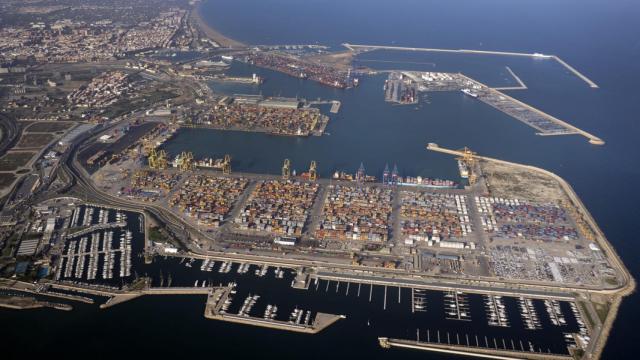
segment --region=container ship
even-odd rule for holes
[[[221,170],[223,168],[224,160],[224,159],[203,158],[195,163],[196,167],[203,168],[209,168]]]
[[[333,175],[332,179],[336,180],[351,181],[356,181],[356,177],[355,175],[339,171],[336,171]],[[376,176],[366,175],[364,177],[364,182],[375,182],[376,180]]]
[[[398,185],[407,186],[414,186],[431,188],[442,189],[452,189],[457,187],[457,185],[454,181],[450,180],[435,179],[418,177],[410,177],[408,176],[403,179],[401,177],[398,182]]]

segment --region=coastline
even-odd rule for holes
[[[242,48],[246,47],[246,44],[240,42],[225,36],[221,33],[206,23],[202,17],[201,8],[204,3],[204,1],[195,5],[191,13],[191,18],[193,19],[194,23],[204,35],[213,41],[217,43],[222,47],[233,48]]]

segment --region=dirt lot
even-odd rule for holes
[[[71,127],[74,124],[70,122],[38,122],[31,125],[24,130],[29,132],[52,133],[65,130]]]
[[[11,152],[0,158],[0,171],[12,171],[16,170],[21,167],[25,166],[28,162],[35,154],[35,152]]]
[[[347,70],[351,65],[353,58],[353,53],[350,51],[342,51],[338,52],[320,55],[315,55],[306,57],[305,59],[310,60],[317,63],[334,67],[341,70]]]
[[[46,145],[54,139],[54,135],[49,133],[32,133],[28,134],[23,134],[23,135],[16,146],[16,148],[40,148]]]
[[[539,202],[544,202],[564,200],[568,200],[568,198],[558,182],[554,179],[544,174],[535,171],[493,162],[481,161],[482,173],[486,175],[490,191],[492,196],[508,198],[515,198]]]

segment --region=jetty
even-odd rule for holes
[[[235,323],[275,329],[310,334],[317,334],[338,320],[345,318],[345,315],[338,315],[323,313],[317,313],[313,321],[309,324],[302,322],[284,321],[267,318],[259,318],[251,316],[247,313],[241,314],[234,314],[226,313],[224,309],[225,303],[229,304],[231,301],[230,296],[233,289],[233,284],[225,287],[218,287],[214,288],[209,292],[205,309],[204,316],[209,319],[224,321]]]
[[[565,360],[574,359],[569,355],[548,353],[511,349],[505,349],[485,347],[471,345],[459,345],[428,342],[381,337],[378,338],[380,346],[386,349],[393,347],[405,348],[419,350],[448,354],[490,359],[510,360],[523,359],[550,360]]]
[[[585,82],[592,88],[598,88],[599,86],[590,79],[556,55],[550,55],[538,53],[529,53],[500,51],[482,50],[460,49],[423,48],[413,47],[387,46],[375,45],[367,45],[343,43],[343,46],[353,52],[358,53],[376,50],[388,50],[411,51],[447,53],[472,54],[491,55],[508,56],[527,57],[535,59],[549,59],[557,62],[572,73]]]

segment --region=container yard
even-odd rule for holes
[[[478,211],[482,214],[481,219],[485,231],[499,238],[525,238],[537,241],[564,241],[575,240],[579,237],[577,231],[570,222],[566,212],[559,206],[552,204],[538,204],[512,199],[479,197],[476,202]]]
[[[252,231],[269,234],[293,236],[301,236],[309,215],[310,210],[314,202],[319,186],[315,183],[302,182],[291,180],[267,180],[259,182],[241,211],[234,221],[239,229],[245,231]]]
[[[169,201],[169,205],[177,208],[178,212],[196,220],[198,224],[203,225],[210,226],[215,228],[219,227],[226,218],[236,201],[244,191],[248,183],[248,179],[200,175],[191,175],[172,195]]]
[[[466,239],[472,228],[468,212],[466,197],[462,195],[442,194],[412,191],[400,191],[401,207],[400,213],[401,217],[402,236],[405,236],[405,243],[424,242],[430,246],[439,245],[442,240],[456,239],[461,240]]]
[[[315,233],[316,237],[322,239],[355,240],[381,242],[386,242],[389,238],[391,229],[390,224],[392,208],[393,190],[376,186],[361,186],[329,185],[328,196],[322,212],[322,219],[318,228]]]
[[[296,99],[282,98],[271,98],[265,99],[259,96],[243,95],[238,95],[234,97],[224,97],[215,104],[204,109],[202,113],[184,123],[189,126],[197,126],[208,127],[221,130],[230,130],[264,132],[275,135],[298,136],[321,135],[328,122],[329,118],[321,113],[319,109],[311,106],[304,106],[304,101]]]

